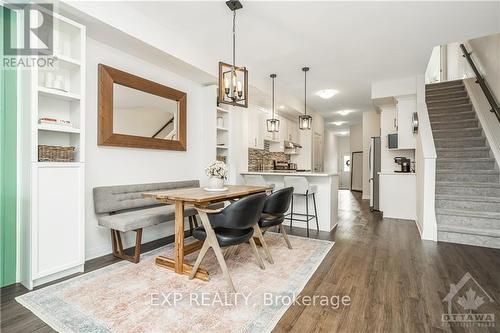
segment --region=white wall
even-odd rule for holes
[[[86,260],[111,252],[110,229],[99,227],[94,210],[92,191],[94,187],[101,186],[195,179],[205,181],[204,169],[215,157],[215,131],[206,129],[215,128],[215,113],[210,113],[210,106],[215,104],[215,93],[207,93],[207,88],[172,73],[163,68],[157,67],[88,37],[87,42],[87,61],[86,140],[86,245]],[[105,64],[165,85],[169,86],[187,93],[187,151],[183,152],[160,150],[97,146],[97,86],[98,78],[97,66],[100,62]],[[173,224],[167,223],[144,230],[142,243],[173,234]],[[127,235],[124,246],[132,246],[132,235]]]
[[[362,124],[358,124],[350,127],[350,151],[353,152],[358,151],[362,151],[363,149],[363,128]]]
[[[365,111],[362,116],[363,148],[363,192],[362,199],[370,199],[369,170],[369,149],[370,145],[371,137],[375,137],[380,136],[380,114],[375,111]]]
[[[473,52],[471,56],[475,62],[480,72],[483,76],[492,92],[498,101],[500,98],[500,34],[496,34],[480,38],[472,39],[467,41],[468,48]]]
[[[324,144],[325,148],[324,155],[324,171],[327,172],[335,173],[339,172],[339,159],[340,155],[339,146],[339,137],[335,135],[334,131],[331,129],[327,129],[325,132],[325,137]]]
[[[360,190],[362,190],[363,185],[363,171],[359,174],[356,173],[352,173],[353,169],[352,167],[353,163],[352,158],[352,152],[358,152],[363,151],[363,128],[362,124],[358,124],[350,127],[350,140],[351,162],[351,171],[352,175],[351,176],[353,184],[360,184]],[[364,158],[362,163],[364,164]],[[361,166],[361,170],[364,168]],[[356,178],[353,177],[358,177]]]

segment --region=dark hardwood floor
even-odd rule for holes
[[[311,237],[335,240],[335,245],[300,295],[350,296],[350,306],[341,306],[335,309],[330,306],[318,305],[314,306],[294,305],[286,312],[275,328],[276,332],[292,331],[298,332],[500,332],[500,260],[500,250],[446,243],[437,243],[421,240],[414,222],[401,220],[382,219],[380,213],[369,212],[367,201],[361,200],[359,192],[339,191],[339,224],[337,229],[330,233],[312,231]],[[480,313],[493,313],[495,317],[494,327],[480,327],[476,325],[447,327],[442,325],[442,314],[447,313],[447,304],[443,300],[450,290],[450,284],[456,284],[468,271],[493,300],[480,306]],[[16,302],[14,298],[26,292],[25,288],[19,285],[1,288],[1,332],[53,332],[48,326]],[[89,272],[120,260],[109,255],[86,262],[85,269]],[[143,245],[144,252],[172,241],[171,237]],[[294,227],[289,233],[301,236],[306,234],[304,229]]]

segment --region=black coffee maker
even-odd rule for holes
[[[394,162],[400,165],[401,169],[399,170],[395,170],[395,172],[406,173],[410,173],[411,171],[411,160],[404,157],[395,157],[394,160]]]

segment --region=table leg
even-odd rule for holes
[[[175,272],[179,274],[183,274],[184,266],[184,202],[180,201],[176,201],[175,206]]]
[[[155,261],[156,265],[174,271],[178,274],[190,276],[192,269],[192,265],[184,263],[184,255],[187,254],[192,253],[200,249],[203,243],[198,241],[188,244],[185,248],[184,243],[184,202],[180,201],[175,201],[175,225],[174,258],[170,258],[163,256],[158,256]],[[195,276],[197,278],[204,281],[209,281],[209,274],[206,270],[199,268]]]

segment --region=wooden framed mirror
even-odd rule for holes
[[[99,63],[98,68],[99,77],[98,116],[98,145],[186,151],[186,106],[187,94],[183,92]]]

